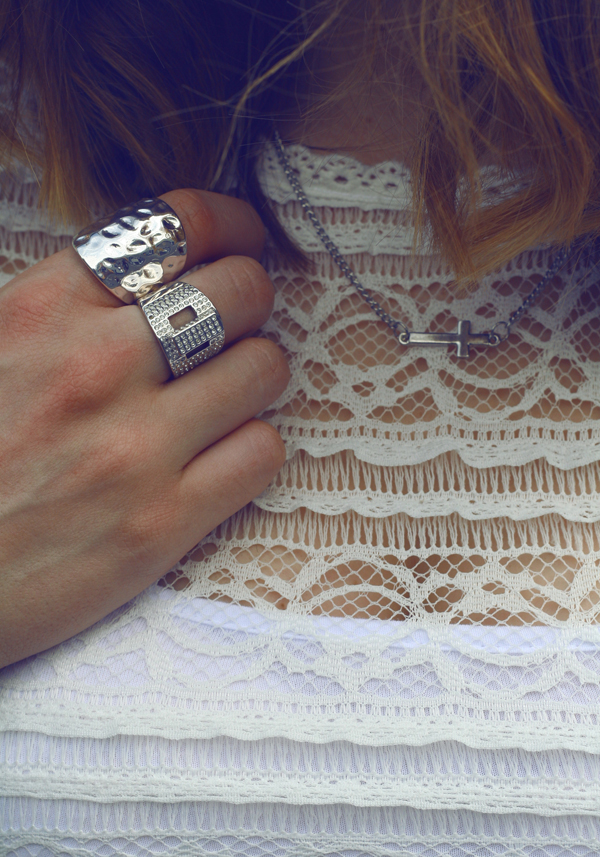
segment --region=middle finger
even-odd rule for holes
[[[231,256],[216,261],[193,273],[182,275],[181,280],[194,286],[209,298],[221,316],[225,333],[225,348],[240,337],[256,331],[269,317],[273,307],[274,289],[268,275],[259,263],[250,257]],[[152,385],[163,383],[171,378],[171,371],[158,339],[140,308],[133,304],[111,311],[111,322],[118,325],[130,342],[135,338],[141,358],[128,376],[136,385],[144,379]]]

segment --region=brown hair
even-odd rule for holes
[[[292,0],[160,0],[104,0],[103,4],[72,0],[0,0],[0,56],[6,77],[0,121],[6,161],[16,157],[42,168],[41,202],[62,218],[83,224],[94,210],[108,210],[145,194],[158,194],[179,186],[218,187],[223,175],[236,170],[242,191],[258,205],[278,244],[294,256],[294,249],[265,206],[253,171],[260,142],[293,100],[302,107],[312,48],[334,31],[355,0],[319,0],[302,13]],[[429,220],[437,246],[461,276],[472,277],[490,271],[523,250],[541,242],[568,243],[582,236],[595,236],[600,228],[600,8],[595,0],[416,0],[416,15],[410,23],[411,58],[430,94],[431,109],[413,156],[415,221],[420,229]],[[480,206],[480,162],[486,155],[507,172],[521,171],[522,189],[491,206]],[[386,19],[388,0],[366,0],[361,5],[372,38],[357,69],[366,76]],[[394,12],[399,31],[408,32],[407,17]],[[392,8],[411,6],[394,1]]]

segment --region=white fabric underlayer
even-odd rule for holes
[[[399,742],[415,746],[454,738],[473,748],[509,750],[516,745],[530,751],[549,749],[600,752],[600,631],[596,625],[576,628],[452,626],[424,627],[415,623],[286,616],[203,599],[191,599],[155,586],[84,633],[54,648],[2,670],[1,727],[12,732],[16,721],[23,731],[104,739],[119,735],[167,735],[174,740],[227,736],[244,741],[275,737],[328,744],[342,734],[355,745],[384,746]]]
[[[237,805],[218,802],[162,804],[143,802],[119,802],[104,804],[76,800],[49,801],[20,797],[0,800],[0,846],[7,857],[47,857],[67,854],[71,857],[108,857],[164,855],[171,857],[196,857],[201,854],[234,855],[245,857],[448,857],[593,857],[598,854],[600,820],[587,816],[541,818],[524,814],[484,815],[466,810],[447,812],[400,808],[369,809],[344,805],[305,807],[263,803]]]
[[[313,262],[310,272],[299,275],[269,244],[264,261],[277,289],[274,313],[262,332],[285,349],[293,376],[284,394],[264,416],[280,430],[288,451],[286,465],[262,495],[210,534],[163,579],[84,633],[0,671],[0,856],[119,854],[366,855],[581,857],[600,853],[600,530],[600,298],[590,257],[575,259],[551,284],[503,347],[461,361],[444,349],[402,350],[328,258],[287,185],[271,147],[265,147],[260,179],[283,226]],[[552,249],[538,248],[514,260],[470,293],[455,290],[451,271],[423,247],[413,256],[409,174],[399,163],[365,167],[346,156],[317,154],[297,145],[288,149],[292,164],[327,229],[376,298],[413,329],[455,329],[457,318],[470,319],[474,330],[489,328],[514,310],[551,263]],[[36,179],[25,171],[6,183],[0,207],[0,269],[3,282],[69,243],[68,231],[36,209]],[[483,175],[483,205],[511,191],[518,180],[489,171]]]

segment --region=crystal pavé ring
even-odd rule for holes
[[[94,222],[78,233],[73,240],[73,247],[81,258],[107,289],[127,304],[144,297],[157,287],[173,280],[184,270],[187,252],[184,228],[178,216],[166,202],[157,198],[147,198],[118,210],[112,215]]]
[[[159,341],[171,368],[174,377],[181,375],[218,353],[223,348],[225,337],[223,325],[220,315],[208,297],[192,285],[184,282],[177,282],[162,287],[146,297],[139,300],[139,304]]]

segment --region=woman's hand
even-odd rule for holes
[[[187,267],[209,261],[205,268],[180,278],[199,287],[217,307],[226,332],[226,350],[184,376],[168,382],[170,371],[157,339],[138,306],[122,304],[99,283],[70,247],[16,277],[0,294],[0,667],[62,642],[97,621],[153,583],[207,533],[263,490],[284,462],[286,450],[276,430],[253,417],[281,395],[290,375],[282,352],[266,339],[242,338],[264,324],[272,309],[273,287],[259,262],[265,234],[258,216],[245,202],[211,193],[183,189],[163,196],[183,221],[188,243]]]

